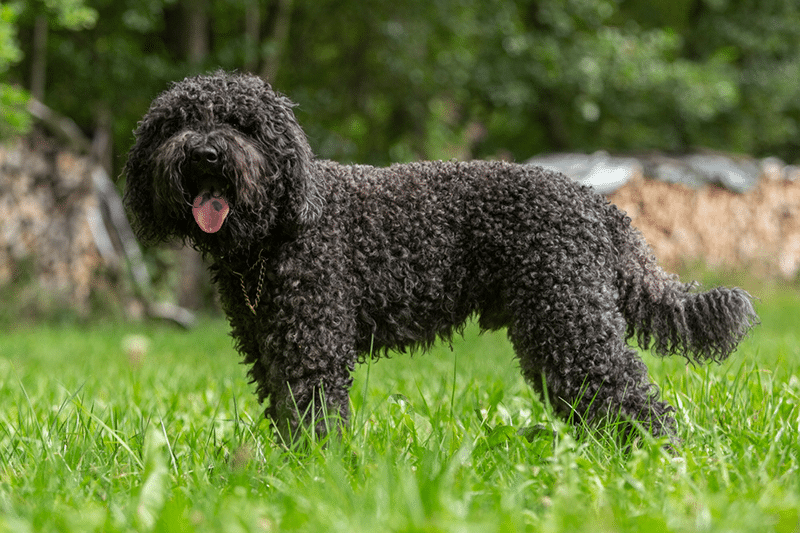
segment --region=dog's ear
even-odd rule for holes
[[[313,154],[304,133],[295,120],[289,132],[294,138],[295,153],[290,162],[287,174],[290,180],[287,191],[290,209],[296,222],[303,226],[311,224],[322,215],[323,199],[321,188],[320,177],[313,162]]]
[[[149,175],[146,152],[146,148],[143,148],[145,133],[141,133],[142,127],[140,126],[136,142],[129,153],[123,173],[126,177],[123,203],[132,228],[140,241],[146,244],[158,242],[164,240],[163,234],[165,226],[157,220],[157,212],[154,207],[154,192],[152,180]]]
[[[306,136],[296,119],[292,109],[295,105],[286,97],[274,92],[268,88],[264,97],[270,117],[262,126],[267,130],[262,132],[266,145],[276,152],[274,155],[279,165],[287,211],[286,216],[294,223],[304,227],[311,224],[322,214],[323,200],[321,178],[314,162],[314,157]]]
[[[182,238],[182,233],[175,228],[183,218],[182,192],[178,178],[166,172],[158,173],[156,160],[162,144],[169,136],[165,131],[165,124],[173,120],[173,116],[178,113],[170,103],[165,104],[167,93],[155,99],[144,118],[140,121],[134,134],[135,141],[129,152],[123,172],[126,178],[123,202],[132,227],[139,240],[146,245],[157,244]]]

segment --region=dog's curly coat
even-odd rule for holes
[[[238,346],[261,400],[269,400],[267,412],[282,430],[295,431],[302,420],[318,420],[317,431],[323,431],[322,412],[348,418],[351,373],[356,362],[390,349],[427,348],[438,338],[450,339],[474,313],[483,329],[507,328],[526,381],[540,392],[544,383],[555,410],[594,420],[618,413],[659,435],[674,435],[673,407],[658,399],[658,388],[649,381],[644,363],[625,341],[632,339],[662,355],[678,353],[695,362],[726,359],[757,319],[749,294],[739,289],[718,288],[701,294],[662,271],[627,216],[600,196],[560,175],[536,167],[498,162],[422,162],[378,168],[316,160],[292,111],[293,103],[255,76],[220,73],[184,79],[156,98],[135,132],[136,140],[127,160],[125,203],[138,237],[147,244],[184,239],[207,256]]]

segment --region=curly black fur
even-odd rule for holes
[[[633,339],[663,355],[678,353],[694,361],[723,360],[757,320],[749,295],[742,290],[719,288],[699,294],[661,270],[627,216],[600,196],[560,175],[535,167],[498,162],[422,162],[378,168],[316,160],[292,111],[293,104],[257,77],[219,73],[185,79],[157,98],[139,125],[127,164],[126,206],[139,239],[148,244],[184,239],[211,259],[213,276],[237,344],[268,413],[282,429],[296,429],[302,420],[327,412],[347,421],[351,373],[357,360],[392,349],[427,348],[439,338],[448,339],[475,313],[483,329],[507,328],[526,381],[541,391],[544,382],[557,411],[598,419],[617,412],[659,435],[674,433],[673,408],[659,399],[658,388],[649,381],[645,364],[625,340]],[[208,187],[219,191],[230,203],[230,213],[217,233],[205,233],[192,217],[192,199]]]

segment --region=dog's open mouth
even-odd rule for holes
[[[230,210],[229,203],[222,193],[216,190],[205,189],[194,200],[192,210],[194,218],[199,227],[206,233],[215,233],[220,230]]]

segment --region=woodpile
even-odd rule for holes
[[[627,212],[649,242],[660,262],[666,267],[673,269],[694,263],[703,263],[710,268],[745,269],[759,277],[778,276],[787,279],[795,279],[800,269],[800,180],[794,178],[792,168],[777,167],[770,163],[762,166],[762,177],[754,188],[743,194],[736,193],[722,187],[713,185],[695,189],[679,184],[672,184],[638,176],[610,195],[608,199]]]
[[[0,146],[0,257],[0,288],[25,279],[36,283],[41,293],[49,299],[67,303],[81,314],[88,311],[93,288],[97,285],[97,273],[103,263],[91,229],[93,224],[101,223],[97,198],[93,191],[89,158],[76,156],[67,151],[50,150],[33,150],[22,140],[13,144]]]
[[[593,154],[572,153],[540,155],[527,162],[561,172],[605,195],[628,214],[647,239],[661,263],[672,270],[701,263],[713,269],[747,270],[758,277],[778,277],[795,280],[800,270],[800,169],[774,158],[759,160],[738,155],[709,151],[677,156],[658,153],[648,153],[618,157],[601,151]]]
[[[79,316],[88,316],[92,309],[93,295],[101,295],[104,301],[127,302],[126,311],[129,316],[147,316],[167,320],[187,328],[194,327],[194,314],[172,302],[158,300],[140,249],[125,215],[120,195],[104,168],[90,156],[59,148],[47,141],[20,140],[10,145],[0,145],[0,288],[4,293],[9,286],[24,294],[26,302],[14,302],[13,310],[26,309],[34,318],[51,310],[70,309]]]

